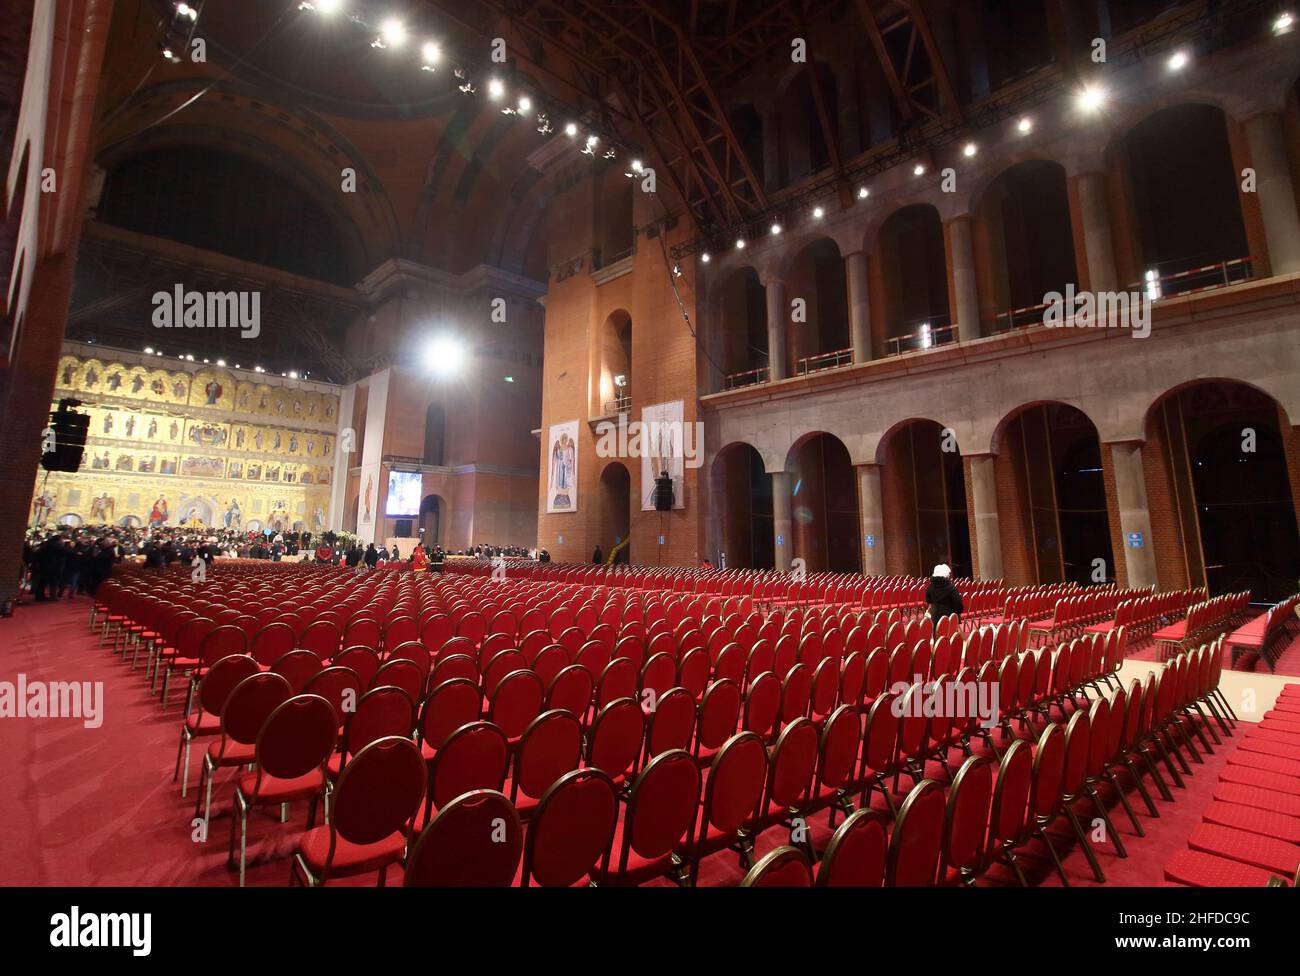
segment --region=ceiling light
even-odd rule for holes
[[[398,18],[389,18],[382,22],[380,26],[381,36],[386,46],[398,48],[404,44],[406,39],[406,27]]]
[[[341,11],[343,5],[342,0],[311,0],[311,7],[322,15],[329,16]]]
[[[460,370],[464,364],[466,356],[465,349],[461,342],[451,335],[438,336],[431,341],[425,351],[425,362],[429,369],[437,375],[448,376]]]
[[[738,250],[742,250],[745,248],[746,244],[745,240],[742,238],[738,238],[735,243],[735,248]]]
[[[816,219],[821,219],[824,215],[824,211],[822,207],[819,206],[814,208],[812,212],[812,216]]]
[[[770,228],[770,233],[774,235],[778,235],[781,233],[782,229],[781,225],[777,222],[773,222]]]
[[[495,100],[500,99],[504,94],[504,84],[498,79],[492,78],[488,84],[488,91],[489,97]]]
[[[865,187],[860,187],[857,195],[859,199],[867,199],[869,195],[869,190]]]
[[[1017,124],[1017,131],[1022,134],[1027,134],[1032,131],[1033,125],[1032,119],[1026,116],[1021,118]]]
[[[1177,51],[1169,57],[1167,64],[1168,71],[1175,72],[1180,71],[1188,65],[1190,59],[1188,55],[1185,51]]]
[[[701,261],[704,263],[709,263],[711,259],[709,252],[703,252],[701,255]]]
[[[565,134],[570,137],[576,136],[578,130],[576,124],[571,122],[565,125]]]
[[[1275,20],[1273,24],[1273,32],[1278,35],[1287,33],[1291,31],[1294,25],[1294,19],[1291,13],[1287,12],[1279,15]]]
[[[1106,101],[1107,95],[1104,89],[1095,85],[1085,85],[1076,96],[1078,108],[1086,113],[1093,114],[1099,111]]]
[[[963,149],[963,155],[969,158],[975,156],[978,151],[978,147],[973,141],[965,145]]]
[[[427,42],[422,46],[421,53],[424,66],[428,67],[437,63],[441,57],[441,53],[437,44],[432,42]]]
[[[150,355],[154,354],[154,349],[151,347],[147,347],[143,350],[146,355]]]
[[[925,166],[921,163],[917,163],[915,166],[913,171],[914,175],[919,177],[925,173]]]
[[[530,98],[526,96],[521,96],[518,102],[518,110],[521,114],[530,111],[531,107],[531,102]]]

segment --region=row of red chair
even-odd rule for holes
[[[1184,619],[1170,623],[1153,634],[1153,638],[1160,646],[1162,659],[1167,659],[1182,649],[1217,638],[1245,613],[1249,604],[1250,592],[1232,593],[1189,605]]]
[[[1296,609],[1300,604],[1300,594],[1296,594],[1270,607],[1267,611],[1237,628],[1227,638],[1234,667],[1241,655],[1249,653],[1263,657],[1271,671],[1275,670],[1278,643],[1280,638],[1289,633],[1293,634],[1300,630]]]

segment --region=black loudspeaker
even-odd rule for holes
[[[412,536],[413,524],[413,520],[409,519],[397,519],[394,524],[394,535],[398,538],[409,538]]]
[[[655,480],[655,510],[660,511],[671,511],[674,503],[674,492],[673,479],[665,472]]]
[[[76,413],[71,408],[80,405],[80,401],[64,399],[59,401],[58,409],[51,413],[50,429],[54,432],[53,450],[42,454],[41,466],[48,471],[76,472],[80,469],[90,421],[89,415]]]

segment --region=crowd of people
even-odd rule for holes
[[[127,559],[142,561],[147,568],[164,569],[175,564],[192,565],[197,556],[209,564],[218,557],[278,560],[305,558],[317,564],[374,569],[379,563],[408,562],[417,570],[440,571],[448,556],[488,559],[502,557],[550,562],[548,551],[517,546],[477,545],[467,550],[447,551],[437,545],[430,547],[414,542],[375,545],[343,542],[335,532],[325,532],[314,540],[310,533],[260,534],[217,528],[198,531],[189,527],[128,527],[107,525],[74,527],[40,527],[29,530],[24,548],[23,571],[26,587],[35,600],[43,602],[94,592],[111,573],[114,565]]]

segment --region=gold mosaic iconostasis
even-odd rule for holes
[[[81,469],[75,473],[38,471],[29,515],[33,524],[147,524],[166,515],[161,524],[323,532],[329,525],[339,394],[251,381],[227,369],[183,363],[176,366],[115,360],[111,351],[103,350],[99,357],[68,353],[60,359],[54,399],[77,398],[90,421]]]

